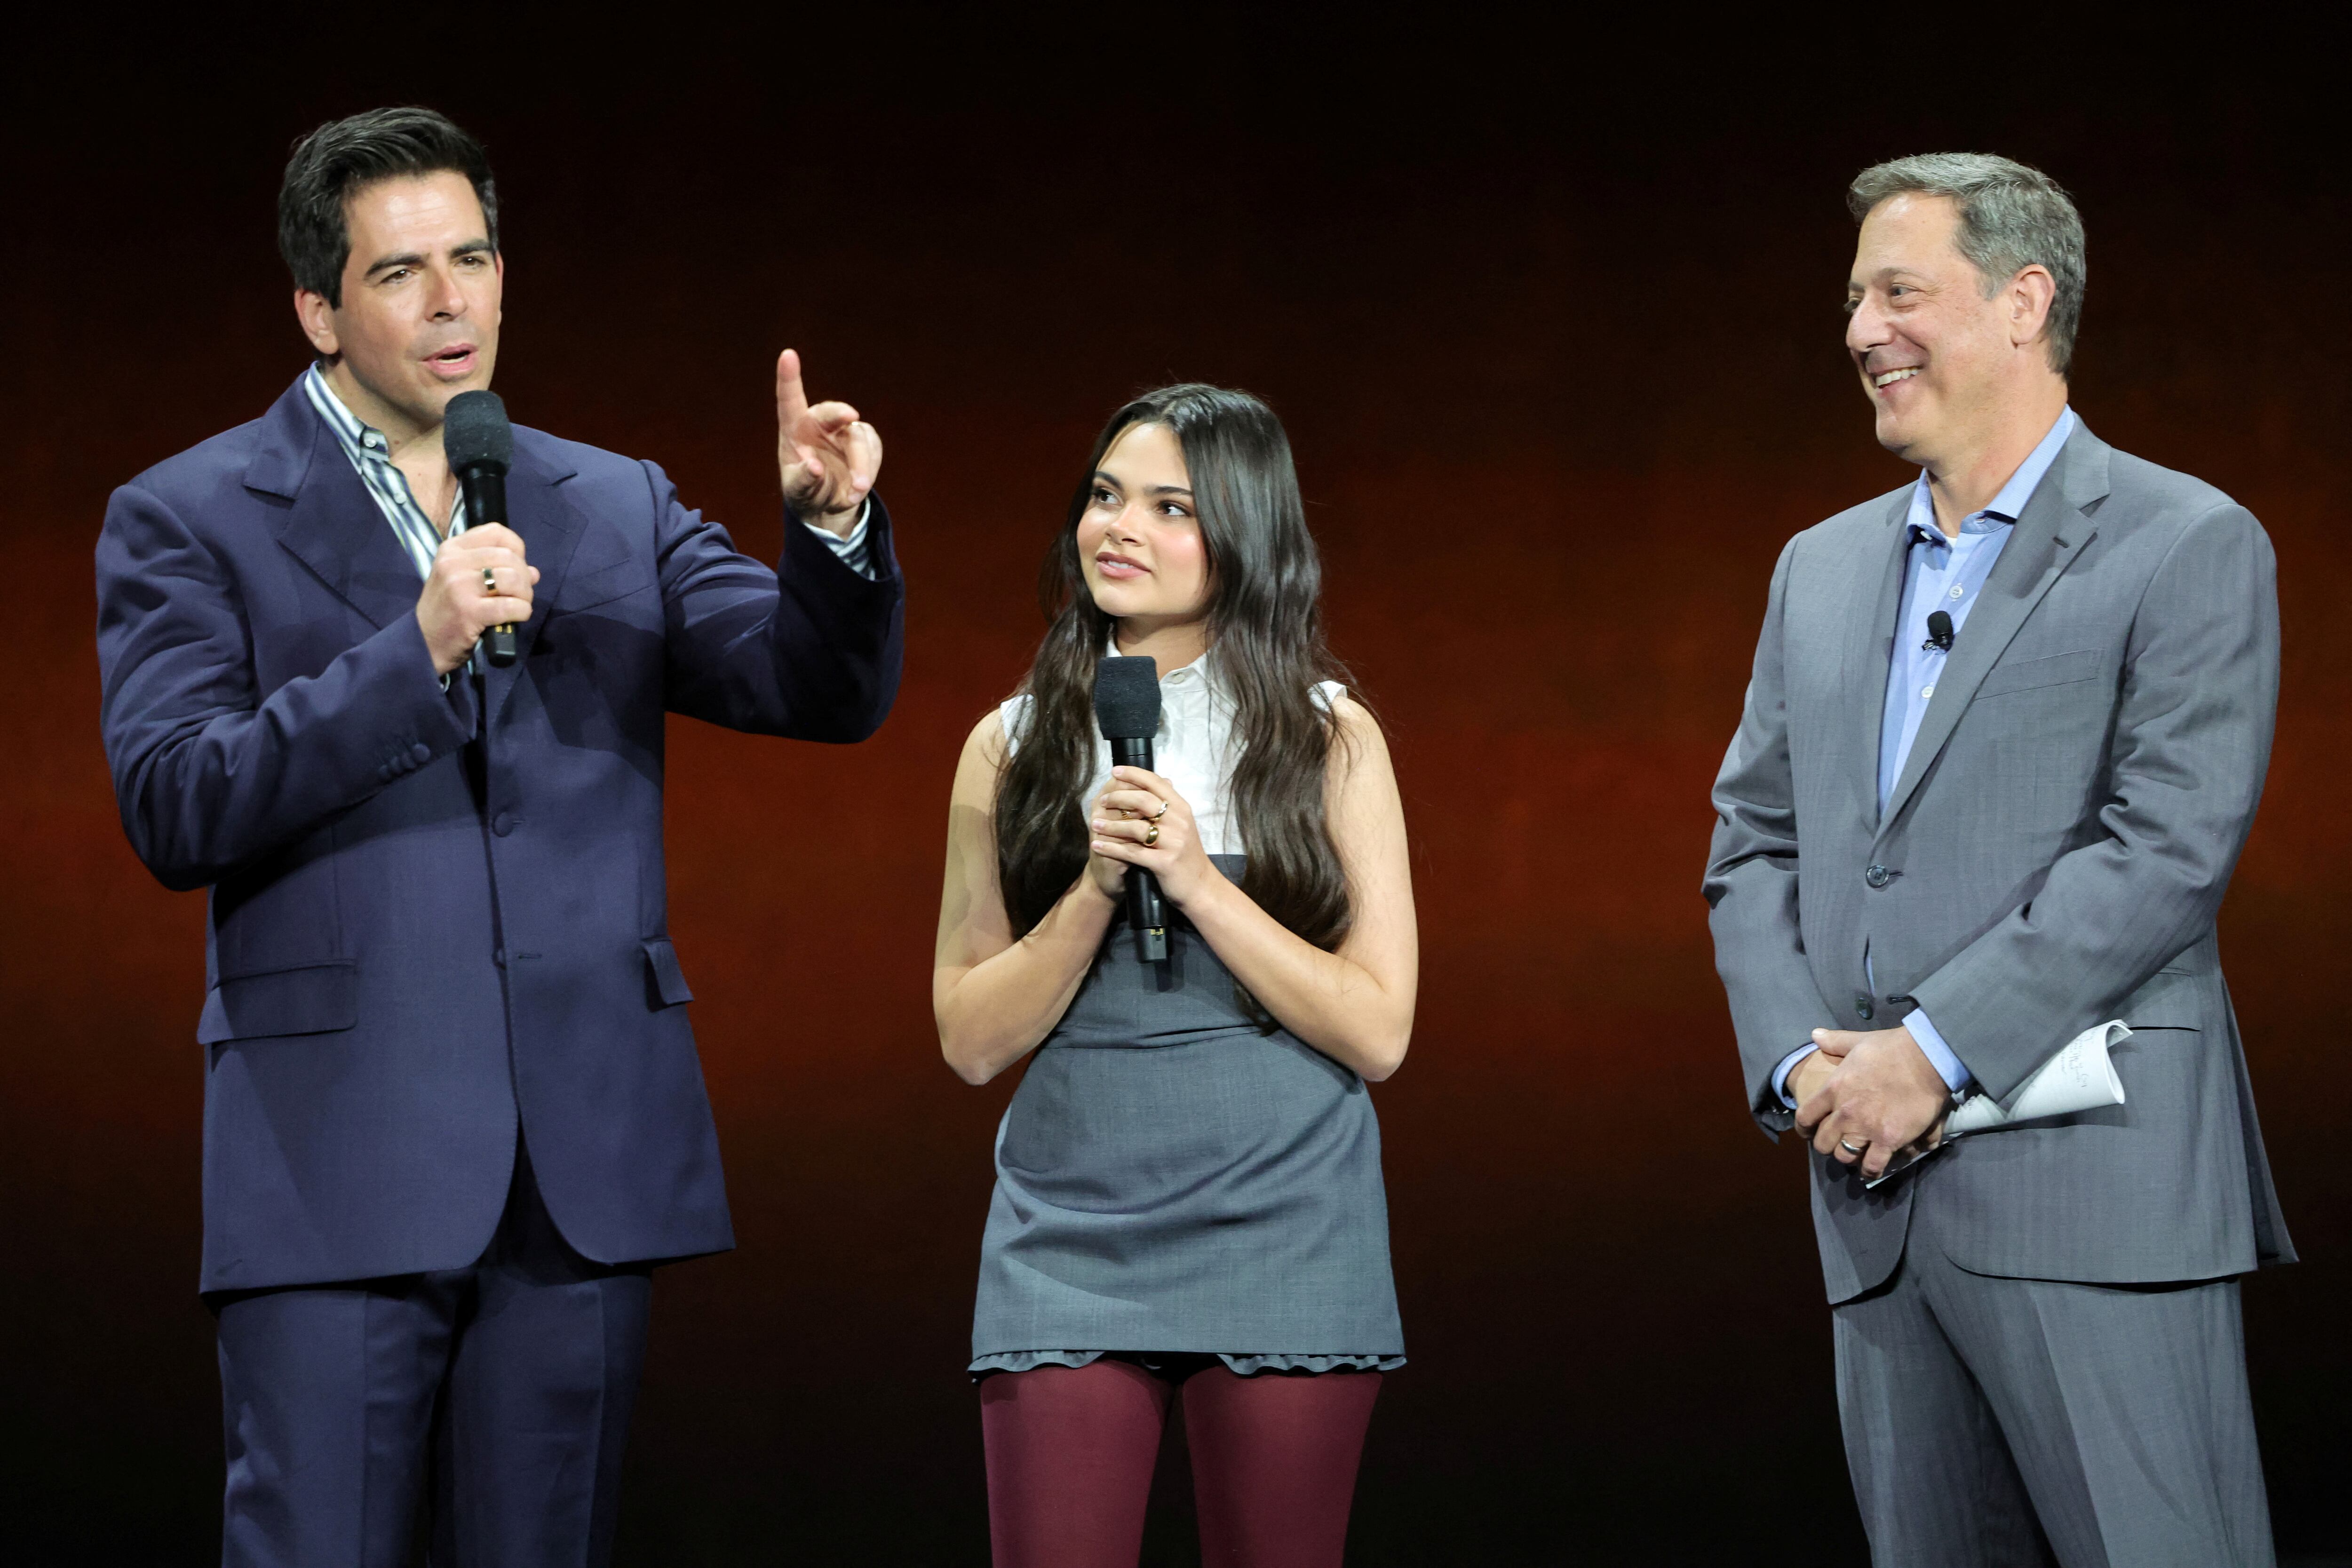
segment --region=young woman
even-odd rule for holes
[[[1051,626],[1020,692],[972,730],[955,780],[934,990],[943,1055],[973,1085],[1031,1058],[1000,1130],[973,1336],[997,1568],[1133,1568],[1168,1401],[1181,1384],[1206,1563],[1274,1568],[1339,1563],[1360,1447],[1383,1372],[1402,1364],[1375,1121],[1364,1082],[1387,1079],[1406,1055],[1417,984],[1417,943],[1401,803],[1380,729],[1347,694],[1321,637],[1319,565],[1280,424],[1255,397],[1182,384],[1139,397],[1109,420],[1041,575]],[[1113,768],[1091,711],[1097,662],[1109,652],[1156,660],[1164,706],[1152,770]],[[1156,873],[1171,910],[1167,961],[1139,960],[1120,895],[1130,867]]]

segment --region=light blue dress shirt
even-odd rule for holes
[[[1927,474],[1922,471],[1913,491],[1905,528],[1909,539],[1905,582],[1888,673],[1877,772],[1877,805],[1884,815],[1949,655],[1928,639],[1928,616],[1940,609],[1951,617],[1956,640],[2026,505],[2078,423],[2068,405],[1989,505],[1963,518],[1958,538],[1947,538],[1937,523]],[[1921,1008],[1914,1008],[1902,1022],[1953,1092],[1962,1091],[1974,1079]],[[1774,1071],[1773,1089],[1783,1103],[1793,1108],[1785,1082],[1793,1067],[1815,1047],[1809,1043],[1787,1056]],[[1874,992],[1874,972],[1865,952],[1866,974]]]

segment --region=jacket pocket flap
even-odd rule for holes
[[[651,988],[662,1007],[693,1002],[693,994],[687,984],[671,942],[666,939],[645,941],[642,945],[648,963]]]
[[[2117,1014],[2131,1029],[2156,1028],[2202,1029],[2206,1020],[2206,994],[2200,976],[2172,970],[2160,970],[2126,1000]]]
[[[353,1027],[357,1019],[358,986],[355,963],[340,962],[223,978],[207,997],[197,1032],[198,1044],[209,1045],[226,1040],[335,1032]]]
[[[1987,675],[1976,692],[1977,699],[2098,679],[2105,658],[2100,650],[2087,649],[1996,665]]]

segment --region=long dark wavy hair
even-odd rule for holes
[[[1018,747],[1000,778],[993,811],[1001,885],[1013,928],[1024,934],[1040,921],[1082,871],[1088,853],[1083,792],[1097,761],[1092,684],[1115,621],[1097,607],[1084,577],[1076,533],[1105,454],[1124,432],[1140,424],[1165,426],[1181,445],[1208,563],[1207,640],[1236,706],[1233,811],[1248,857],[1242,889],[1283,926],[1328,952],[1346,936],[1352,916],[1345,874],[1326,818],[1326,783],[1332,745],[1344,742],[1331,715],[1311,694],[1318,681],[1349,679],[1323,639],[1320,557],[1308,530],[1288,443],[1274,411],[1250,394],[1189,383],[1146,393],[1119,409],[1104,426],[1039,574],[1040,604],[1051,624],[1020,689],[1033,699]]]

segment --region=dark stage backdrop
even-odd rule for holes
[[[980,1563],[986,1549],[975,1401],[961,1371],[993,1126],[1013,1082],[968,1089],[939,1062],[927,992],[946,792],[961,737],[1016,680],[1038,631],[1034,570],[1098,421],[1136,388],[1183,376],[1250,387],[1286,417],[1328,568],[1332,634],[1392,733],[1414,840],[1425,981],[1412,1060],[1378,1090],[1412,1366],[1387,1386],[1367,1458],[1351,1560],[1368,1563],[1860,1563],[1799,1155],[1749,1125],[1698,896],[1711,774],[1735,721],[1771,561],[1788,534],[1911,476],[1876,448],[1839,342],[1852,172],[1907,151],[1987,146],[2046,165],[2080,196],[2093,266],[2075,406],[2112,443],[2218,483],[2254,508],[2278,545],[2286,632],[2284,703],[2268,795],[2225,913],[2222,938],[2301,1266],[2246,1286],[2250,1358],[2283,1544],[2347,1551],[2341,1019],[2347,673],[2331,642],[2343,566],[2345,216],[2336,105],[2302,89],[2293,38],[2223,62],[2200,39],[2000,36],[1984,16],[1921,34],[1859,16],[1781,37],[1626,42],[1363,15],[1347,37],[1189,8],[1117,26],[943,7],[689,39],[545,24],[385,14],[361,30],[287,8],[166,41],[84,34],[17,51],[5,151],[5,611],[10,658],[0,1118],[0,1552],[19,1563],[197,1563],[215,1552],[219,1441],[209,1321],[195,1298],[202,899],[161,891],[124,847],[97,737],[89,554],[110,486],[265,407],[304,363],[272,237],[274,189],[289,140],[322,119],[388,101],[431,101],[485,136],[505,192],[509,306],[499,387],[520,421],[655,460],[761,556],[779,548],[770,374],[783,344],[879,426],[910,592],[906,689],[877,740],[835,750],[672,726],[668,826],[674,922],[728,1159],[741,1249],[664,1271],[624,1511],[625,1563]],[[1184,1560],[1183,1469],[1171,1456],[1150,1561]]]

